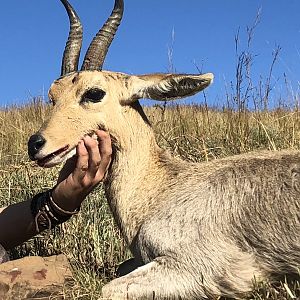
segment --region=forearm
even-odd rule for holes
[[[62,215],[61,211],[57,210],[56,208],[64,207],[65,205],[64,201],[68,202],[68,199],[63,199],[63,197],[58,197],[55,205],[56,209],[51,202],[50,191],[46,191],[35,196],[29,200],[11,205],[5,208],[0,208],[0,244],[6,249],[10,249],[21,244],[31,238],[39,232],[43,231],[43,230],[52,228],[61,223],[69,219],[73,213],[66,215]],[[74,212],[77,213],[78,209]]]
[[[26,201],[14,204],[0,210],[0,244],[2,244],[5,249],[10,249],[15,246],[19,245],[32,237],[37,233],[35,228],[35,224],[30,208],[31,199]]]

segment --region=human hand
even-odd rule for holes
[[[76,150],[77,155],[67,161],[59,175],[57,185],[52,192],[52,197],[54,201],[58,206],[67,211],[73,211],[80,207],[81,203],[90,192],[97,186],[100,181],[102,181],[110,164],[112,151],[110,137],[108,133],[102,130],[96,130],[95,132],[98,138],[98,141],[88,136],[84,137],[78,144]]]

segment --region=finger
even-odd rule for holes
[[[98,145],[98,141],[88,136],[85,136],[83,140],[86,148],[88,152],[88,158],[89,156],[88,163],[88,167],[86,175],[89,176],[90,179],[93,179],[95,176],[98,170],[100,163],[101,159]]]
[[[88,152],[83,141],[81,140],[76,147],[77,161],[75,169],[73,173],[73,177],[74,181],[79,182],[84,178],[88,169]]]
[[[106,132],[102,130],[96,130],[95,132],[98,137],[99,144],[99,148],[101,159],[100,165],[99,166],[98,173],[100,173],[104,175],[108,168],[111,161],[112,152],[112,148],[111,139],[109,133]]]

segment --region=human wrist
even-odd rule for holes
[[[36,232],[40,232],[46,229],[51,229],[60,224],[68,220],[72,216],[67,214],[64,215],[59,213],[53,209],[51,194],[51,190],[47,190],[47,191],[40,193],[36,195],[31,199],[30,206],[31,213],[33,217],[35,224]]]
[[[59,213],[63,213],[62,211],[72,212],[79,211],[81,206],[82,200],[85,197],[82,197],[77,193],[73,191],[72,190],[71,194],[69,189],[64,189],[57,185],[52,189],[51,194],[52,201],[54,202],[53,208]],[[58,207],[60,208],[56,208],[56,204]]]

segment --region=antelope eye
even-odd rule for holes
[[[105,95],[106,94],[105,91],[102,90],[97,88],[93,88],[89,90],[88,90],[82,95],[81,99],[81,103],[85,102],[89,102],[96,103],[101,101]]]

